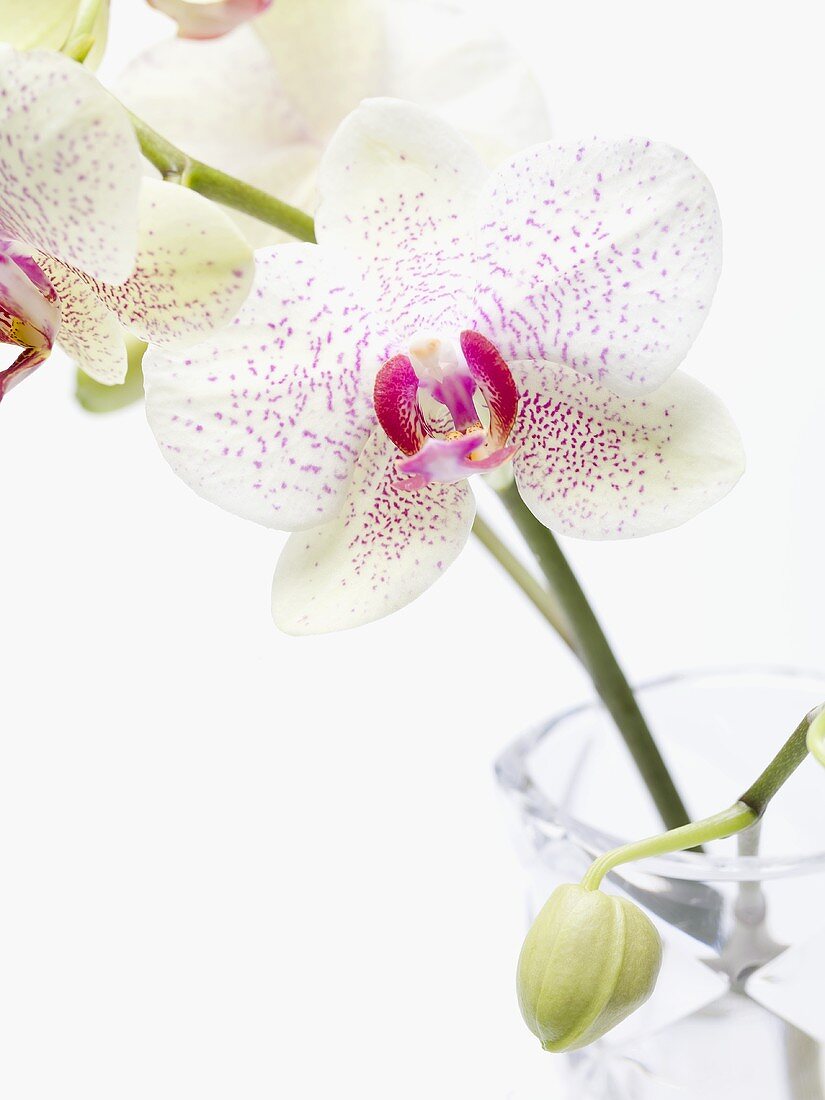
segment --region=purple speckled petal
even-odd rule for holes
[[[359,276],[346,259],[316,246],[294,244],[261,251],[256,256],[256,276],[252,293],[233,323],[196,346],[174,354],[151,347],[144,358],[147,416],[163,453],[176,473],[200,495],[236,514],[276,528],[294,530],[326,522],[339,512],[354,465],[374,421],[371,398],[373,375],[386,357],[387,336],[376,332],[359,296]]]
[[[316,219],[318,241],[345,248],[364,263],[381,309],[398,337],[409,338],[421,330],[455,331],[466,326],[472,291],[471,237],[473,204],[488,172],[467,143],[438,117],[409,103],[386,99],[366,101],[342,123],[327,149],[321,167],[319,183],[321,202]]]
[[[223,36],[242,24],[262,14],[271,4],[273,0],[149,0],[149,4],[175,20],[179,28],[179,33],[182,37],[200,40],[210,39]]]
[[[381,618],[405,606],[431,586],[459,554],[469,535],[475,512],[474,498],[466,481],[455,484],[434,484],[410,493],[395,486],[397,452],[380,429],[373,432],[360,458],[343,511],[335,521],[313,530],[292,534],[280,556],[273,584],[273,616],[278,627],[291,634],[315,634],[350,628]]]
[[[492,339],[506,358],[548,360],[564,363],[623,393],[647,392],[662,383],[684,359],[704,320],[714,292],[721,265],[721,231],[716,199],[707,179],[687,156],[674,148],[637,139],[612,142],[594,140],[575,146],[541,145],[520,154],[492,176],[480,206],[480,230],[473,326]]]
[[[126,113],[89,72],[63,56],[46,52],[20,53],[0,45],[0,235],[14,239],[83,270],[95,278],[116,283],[126,278],[133,267],[137,244],[138,198],[142,169],[138,144]]]
[[[233,319],[249,292],[254,272],[254,260],[251,248],[222,209],[196,193],[170,183],[145,178],[141,192],[139,246],[135,272],[121,285],[98,285],[98,293],[127,329],[142,339],[162,347],[190,344]]]
[[[651,395],[625,399],[572,369],[552,364],[510,364],[522,395],[518,419],[510,442],[520,447],[512,462],[522,499],[541,522],[559,533],[590,539],[622,539],[649,534],[675,527],[717,502],[732,488],[745,468],[741,439],[724,405],[706,388],[679,371]]]
[[[73,268],[41,255],[40,261],[59,296],[61,319],[57,342],[83,371],[101,384],[114,385],[123,382],[127,369],[127,358],[122,330],[116,319],[87,280]]]

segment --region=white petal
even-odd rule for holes
[[[82,370],[96,381],[106,385],[115,385],[124,381],[127,369],[127,356],[123,333],[116,319],[86,279],[73,269],[59,262],[41,257],[39,261],[48,275],[59,297],[61,321],[57,336],[58,343]]]
[[[251,29],[244,27],[223,38],[200,42],[177,38],[152,46],[132,61],[115,84],[115,94],[134,112],[193,157],[246,179],[246,172],[255,165],[256,157],[265,156],[280,146],[305,140],[304,121],[287,99],[268,52]]]
[[[493,175],[480,207],[481,226],[475,304],[480,325],[506,357],[560,361],[597,379],[621,393],[645,392],[662,383],[684,359],[707,314],[721,266],[721,228],[715,197],[709,182],[688,157],[670,146],[631,139],[613,142],[595,140],[575,146],[538,146],[519,155]]]
[[[163,347],[192,343],[232,319],[249,293],[255,266],[251,249],[221,207],[182,186],[144,178],[140,208],[140,235],[137,263],[133,274],[123,284],[99,286],[100,295],[130,333]]]
[[[273,614],[276,624],[288,634],[315,634],[350,628],[376,620],[405,606],[431,586],[459,554],[469,536],[475,512],[474,499],[466,481],[455,484],[435,484],[412,493],[394,487],[397,452],[379,429],[374,432],[360,457],[342,515],[327,525],[290,536],[278,563],[273,584]]]
[[[471,233],[473,204],[488,172],[477,156],[457,133],[431,113],[400,100],[367,100],[340,125],[323,158],[319,181],[321,201],[316,218],[317,240],[349,250],[370,272],[380,308],[397,334],[403,338],[423,329],[454,331],[464,325],[469,309],[472,284]]]
[[[60,55],[40,51],[22,54],[0,45],[0,131],[4,137],[0,149],[0,229],[6,235],[83,270],[95,278],[119,283],[130,273],[134,262],[137,238],[138,198],[142,169],[137,141],[126,113],[87,70]]]
[[[257,253],[254,290],[235,321],[206,341],[177,355],[150,348],[144,359],[148,420],[163,452],[175,472],[200,495],[237,515],[280,529],[296,529],[322,523],[338,514],[351,473],[372,421],[370,384],[363,384],[362,370],[385,355],[386,341],[375,336],[357,294],[357,275],[339,258],[315,246],[294,244]]]
[[[47,48],[58,49],[63,45],[79,5],[79,0],[0,0],[0,33],[3,41],[19,49]]]
[[[304,120],[288,99],[269,53],[251,29],[245,27],[223,38],[199,42],[176,38],[150,48],[131,62],[115,86],[116,95],[134,112],[191,155],[304,210],[315,210],[317,170],[322,148],[308,138]],[[284,233],[242,213],[226,210],[254,248],[289,240]]]
[[[727,495],[745,469],[741,439],[723,404],[709,390],[680,371],[651,395],[624,399],[576,371],[549,363],[533,365],[517,363],[511,366],[523,395],[519,419],[510,442],[522,445],[513,462],[518,488],[526,504],[542,523],[560,533],[591,539],[622,539],[649,534],[678,526]]]
[[[271,9],[255,22],[254,28],[270,51],[286,94],[301,113],[312,136],[321,143],[328,138],[340,120],[378,87],[385,62],[383,12],[378,0],[276,0]]]
[[[499,35],[488,29],[475,17],[439,3],[426,3],[421,0],[394,0],[386,5],[387,23],[386,95],[410,101],[433,110],[466,138],[492,168],[517,151],[547,139],[550,134],[550,123],[542,91],[528,67]]]

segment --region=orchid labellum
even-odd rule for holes
[[[293,532],[278,564],[272,597],[276,622],[289,632],[312,633],[358,625],[398,609],[424,591],[458,555],[475,515],[468,476],[511,460],[519,491],[540,522],[557,531],[586,538],[627,538],[673,527],[720,499],[739,478],[743,462],[739,437],[723,406],[707,389],[676,371],[703,323],[719,276],[721,244],[717,206],[709,182],[682,152],[643,140],[535,146],[491,174],[467,142],[434,114],[404,102],[374,99],[350,114],[331,141],[321,168],[316,245],[281,245],[258,253],[254,291],[230,326],[181,355],[151,349],[146,361],[148,417],[163,452],[177,473],[204,497],[246,518]]]
[[[21,53],[0,45],[0,178],[0,341],[20,349],[16,360],[0,374],[0,397],[47,358],[56,340],[89,376],[105,384],[121,383],[128,369],[124,330],[165,348],[192,342],[232,317],[248,292],[253,266],[249,248],[223,212],[201,197],[176,186],[145,178],[137,141],[126,113],[87,70],[60,55],[43,51]]]
[[[428,106],[462,132],[491,166],[523,147],[548,138],[549,124],[542,94],[527,67],[502,40],[449,5],[422,0],[276,0],[268,12],[225,37],[200,43],[176,38],[151,48],[131,63],[117,85],[117,95],[141,117],[190,154],[304,209],[315,209],[317,170],[325,145],[343,118],[367,96],[393,96]],[[281,232],[239,214],[239,222],[254,245],[285,240]],[[197,3],[199,9],[225,6]]]

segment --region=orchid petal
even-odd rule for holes
[[[195,42],[177,38],[162,42],[138,55],[122,73],[114,88],[119,99],[153,127],[194,156],[210,164],[242,176],[262,156],[266,157],[271,149],[305,139],[303,119],[287,101],[268,52],[251,29],[243,27],[231,35],[214,41]]]
[[[109,386],[121,383],[126,376],[127,358],[123,332],[116,319],[94,288],[83,275],[72,268],[46,257],[40,257],[40,262],[57,292],[60,304],[61,320],[57,341],[70,358],[88,375],[99,383]]]
[[[230,321],[248,295],[255,269],[251,248],[220,207],[186,188],[145,178],[141,194],[138,260],[133,274],[121,285],[102,285],[97,288],[102,299],[130,332],[142,339],[163,347],[190,343]]]
[[[543,524],[563,534],[590,539],[615,539],[635,537],[674,528],[724,497],[743,473],[744,459],[740,437],[723,404],[708,389],[679,371],[653,394],[634,399],[621,397],[574,370],[559,365],[518,363],[510,365],[523,393],[519,417],[510,443],[521,446],[512,461],[517,483],[525,503]]]
[[[144,120],[191,155],[302,209],[314,210],[316,203],[316,178],[321,149],[307,137],[305,122],[286,96],[269,53],[252,29],[244,27],[223,38],[199,42],[175,38],[146,50],[131,62],[114,87],[119,99]],[[285,233],[240,212],[226,211],[255,248],[287,240]]]
[[[80,6],[80,0],[0,0],[0,35],[3,41],[23,51],[39,48],[58,50],[64,45]],[[108,2],[101,2],[93,30],[94,47],[84,63],[94,65],[101,57],[105,46],[108,20]]]
[[[341,119],[378,88],[385,59],[382,5],[375,0],[278,0],[271,9],[255,23],[255,29],[270,52],[286,95],[301,113],[314,140],[324,144]]]
[[[277,626],[290,634],[315,634],[350,628],[374,621],[410,603],[434,583],[457,557],[469,536],[476,507],[466,480],[457,484],[434,484],[410,493],[396,485],[395,460],[398,453],[379,428],[371,436],[360,457],[342,514],[330,524],[291,535],[280,557],[273,582],[273,615]]]
[[[661,384],[684,359],[704,320],[714,292],[721,265],[721,228],[715,197],[709,182],[688,157],[670,146],[634,139],[615,142],[593,141],[576,146],[542,146],[523,152],[493,175],[481,203],[475,326],[493,339],[507,359],[549,360],[569,365],[621,393],[643,393]]]
[[[383,365],[376,376],[373,397],[376,416],[390,439],[404,454],[411,455],[419,451],[427,436],[427,429],[419,404],[419,379],[409,358],[398,354]]]
[[[138,198],[142,169],[137,140],[125,111],[84,68],[60,55],[45,52],[21,53],[0,45],[0,130],[4,134],[0,152],[0,235],[12,238],[83,270],[96,279],[119,283],[128,276],[134,263],[137,239]]]
[[[341,124],[323,157],[319,179],[321,202],[315,221],[318,241],[348,249],[369,270],[383,313],[398,336],[408,337],[423,329],[454,330],[465,325],[472,292],[472,263],[467,248],[471,231],[469,215],[487,173],[477,155],[459,135],[434,115],[409,103],[385,99],[366,101]]]
[[[293,530],[329,521],[341,509],[352,470],[374,420],[369,397],[372,379],[362,379],[367,364],[384,358],[387,339],[374,332],[359,298],[358,277],[346,260],[316,246],[293,244],[258,252],[253,292],[231,325],[184,353],[174,354],[150,348],[144,360],[148,420],[163,452],[175,472],[201,496],[238,515],[272,527]]]
[[[76,369],[75,397],[78,403],[85,411],[95,414],[105,414],[121,410],[139,401],[143,401],[144,395],[142,364],[142,359],[146,349],[146,344],[127,334],[124,339],[128,364],[126,375],[121,384],[114,386],[102,384],[93,379],[81,369]]]
[[[200,40],[208,40],[225,35],[242,24],[262,14],[271,4],[273,0],[149,0],[150,5],[175,20],[178,24],[180,35],[186,38]]]
[[[490,167],[495,167],[513,153],[547,139],[550,133],[549,117],[541,89],[529,69],[500,35],[483,26],[477,17],[448,6],[412,0],[393,0],[387,5],[386,84],[384,95],[413,102],[432,110],[461,133]]]

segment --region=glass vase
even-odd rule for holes
[[[631,899],[646,911],[661,933],[665,956],[658,986],[647,1004],[592,1047],[557,1058],[566,1099],[584,1100],[825,1100],[825,771],[809,758],[778,794],[758,830],[707,846],[703,853],[682,853],[619,867],[603,888]],[[623,842],[662,831],[656,813],[613,724],[601,705],[589,704],[563,713],[516,740],[497,761],[497,776],[515,812],[518,842],[529,872],[529,920],[559,883],[578,881],[594,857]],[[825,699],[825,677],[790,671],[739,670],[674,676],[643,687],[637,696],[694,819],[726,808],[748,787],[808,710]]]

